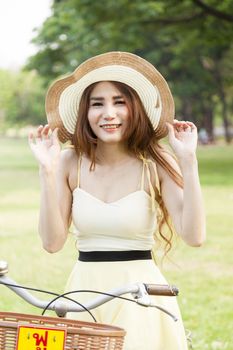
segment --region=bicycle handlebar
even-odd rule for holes
[[[27,302],[39,308],[46,310],[54,310],[58,316],[63,317],[65,316],[67,312],[80,312],[93,309],[115,298],[121,298],[125,294],[131,293],[135,300],[127,299],[133,301],[143,306],[157,307],[159,309],[170,315],[173,319],[177,319],[170,312],[159,306],[154,304],[147,294],[151,295],[174,296],[178,295],[178,291],[177,287],[168,285],[162,285],[138,283],[132,284],[111,290],[106,293],[95,291],[79,290],[70,292],[60,295],[56,293],[41,291],[55,296],[51,301],[43,301],[35,297],[26,290],[35,290],[37,289],[20,286],[16,282],[5,275],[7,272],[7,264],[0,261],[0,283],[8,287]],[[83,305],[72,299],[69,297],[74,293],[79,293],[82,292],[91,292],[101,294],[101,295]],[[70,299],[65,301],[58,300],[61,298]]]
[[[178,288],[175,286],[169,285],[149,284],[145,284],[145,287],[148,294],[151,295],[169,296],[177,296],[179,292]]]

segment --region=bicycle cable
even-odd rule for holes
[[[66,298],[66,295],[68,295],[76,293],[91,293],[103,295],[109,296],[113,298],[116,298],[136,303],[136,301],[135,300],[120,296],[119,296],[112,294],[109,293],[92,290],[74,290],[76,291],[72,291],[61,294],[56,296],[56,298],[55,298],[49,302],[49,303],[44,309],[42,313],[42,315],[46,312],[49,306],[54,302],[60,298]],[[85,309],[85,310],[87,309],[83,306],[85,305],[79,304]],[[73,300],[72,298],[71,300]],[[89,309],[88,311],[90,311]],[[95,322],[97,322],[96,320]]]
[[[113,298],[116,298],[124,300],[138,304],[136,300],[125,297],[120,296],[112,294],[106,292],[102,292],[94,290],[76,290],[68,292],[58,295],[52,300],[49,303],[45,308],[42,313],[42,315],[46,312],[49,306],[54,302],[60,298],[66,298],[66,295],[68,295],[76,293],[91,293],[109,296]],[[158,305],[156,305],[154,304],[149,306],[156,308],[161,311],[167,314],[168,315],[176,322],[178,319],[177,317],[173,315],[173,314],[163,307]],[[84,305],[81,304],[81,306],[85,309]]]
[[[50,301],[46,307],[47,308],[44,308],[42,312],[42,317],[48,308],[54,300],[59,299],[62,294],[60,294],[53,292],[40,289],[36,288],[19,285],[17,285],[5,282],[0,281],[0,284],[7,286],[14,287],[21,289],[23,289],[38,292],[55,296],[57,297],[52,300],[52,302]],[[64,295],[64,299],[71,301],[82,307],[85,311],[87,311],[94,321],[94,322],[98,322],[97,321],[91,311],[86,308],[85,306],[73,299],[69,298]],[[66,294],[65,292],[64,294]]]
[[[51,304],[57,300],[61,298],[71,301],[82,307],[84,310],[88,312],[91,317],[92,317],[93,321],[97,323],[96,319],[90,310],[85,307],[86,306],[73,299],[66,296],[68,295],[76,293],[91,293],[109,296],[113,298],[116,298],[124,300],[138,304],[137,301],[126,297],[119,296],[112,294],[104,292],[102,292],[94,290],[77,290],[64,293],[60,294],[53,292],[48,291],[35,288],[17,285],[12,284],[0,281],[0,284],[7,285],[5,286],[10,286],[24,289],[39,292],[56,296],[56,297],[49,302],[43,310],[42,313],[42,317],[48,309]],[[164,312],[173,318],[174,321],[177,321],[177,318],[164,308],[157,305],[150,305]]]

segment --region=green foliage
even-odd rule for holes
[[[78,62],[92,55],[114,49],[131,51],[135,52],[139,50],[149,55],[151,50],[156,48],[155,44],[159,44],[159,50],[163,51],[164,45],[166,53],[168,45],[177,56],[178,50],[184,46],[191,48],[190,59],[192,52],[192,47],[197,40],[199,44],[198,49],[210,53],[210,49],[219,51],[220,46],[230,47],[230,40],[233,28],[231,24],[202,11],[190,0],[179,2],[173,0],[161,1],[133,1],[124,0],[116,1],[112,0],[97,2],[86,0],[67,0],[54,3],[52,16],[45,22],[34,41],[39,47],[41,53],[50,54],[54,51],[58,53],[58,61],[62,50],[64,63],[66,70],[72,69],[72,59],[76,59]],[[232,2],[224,0],[224,11],[231,13],[232,9]],[[37,54],[33,59],[33,67],[40,70],[40,65],[36,65]],[[156,61],[154,54],[151,58],[154,64],[163,62]],[[58,73],[51,66],[49,74]],[[188,64],[187,60],[183,60],[183,64]],[[69,57],[71,53],[73,58]]]
[[[212,140],[215,120],[221,121],[225,128],[226,138],[230,142],[229,127],[233,121],[233,48],[232,44],[233,28],[233,2],[229,0],[218,2],[214,0],[168,0],[164,1],[140,0],[131,1],[127,0],[106,0],[102,1],[82,0],[60,0],[52,2],[52,14],[38,31],[34,42],[38,48],[38,53],[31,57],[26,67],[31,73],[22,72],[20,73],[0,72],[0,80],[4,88],[0,93],[0,121],[1,127],[11,124],[36,124],[44,122],[44,98],[48,85],[57,77],[71,72],[84,60],[94,55],[113,50],[131,51],[147,59],[158,68],[168,81],[176,101],[176,112],[178,119],[184,118],[194,121],[198,127],[205,127]]]
[[[0,117],[1,115],[0,124],[2,129],[12,125],[19,126],[29,124],[33,124],[35,125],[41,123],[44,119],[44,98],[45,92],[42,84],[42,80],[35,71],[27,72],[13,72],[2,70],[0,70],[0,79],[2,87],[0,91]]]
[[[49,82],[57,76],[73,71],[76,66],[88,57],[108,51],[117,50],[134,52],[146,58],[159,69],[169,82],[176,100],[177,114],[196,122],[198,126],[205,126],[208,132],[213,134],[213,127],[214,117],[221,104],[221,114],[224,119],[225,126],[229,126],[232,115],[232,92],[233,72],[231,63],[233,59],[232,43],[233,27],[233,2],[229,0],[218,2],[214,0],[187,0],[183,1],[169,0],[164,1],[138,0],[134,1],[124,0],[93,1],[89,0],[62,0],[53,2],[51,17],[46,20],[34,41],[38,46],[39,52],[30,59],[27,67],[35,69]]]

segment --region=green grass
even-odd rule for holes
[[[222,145],[218,146],[204,146],[198,148],[199,167],[201,178],[202,185],[209,186],[216,186],[220,185],[227,186],[233,186],[233,146],[231,145],[228,146]]]
[[[177,285],[181,291],[178,299],[184,319],[185,327],[193,332],[193,348],[197,350],[233,350],[233,310],[232,306],[233,288],[233,219],[233,145],[230,146],[214,146],[200,147],[198,153],[200,174],[206,210],[208,239],[202,248],[191,248],[179,241],[171,256],[173,263],[167,261],[163,267],[163,273],[171,283]],[[63,250],[55,254],[48,254],[42,248],[37,232],[39,201],[39,187],[37,166],[30,151],[26,140],[1,139],[0,145],[0,259],[9,261],[9,275],[21,284],[58,292],[62,292],[68,276],[76,258],[75,239],[70,236]],[[0,285],[0,310],[7,311],[27,312],[40,314],[41,310],[36,310],[22,301],[13,293]]]

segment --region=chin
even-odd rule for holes
[[[98,138],[101,143],[110,144],[115,144],[122,143],[123,141],[122,137],[106,137],[102,138]]]

